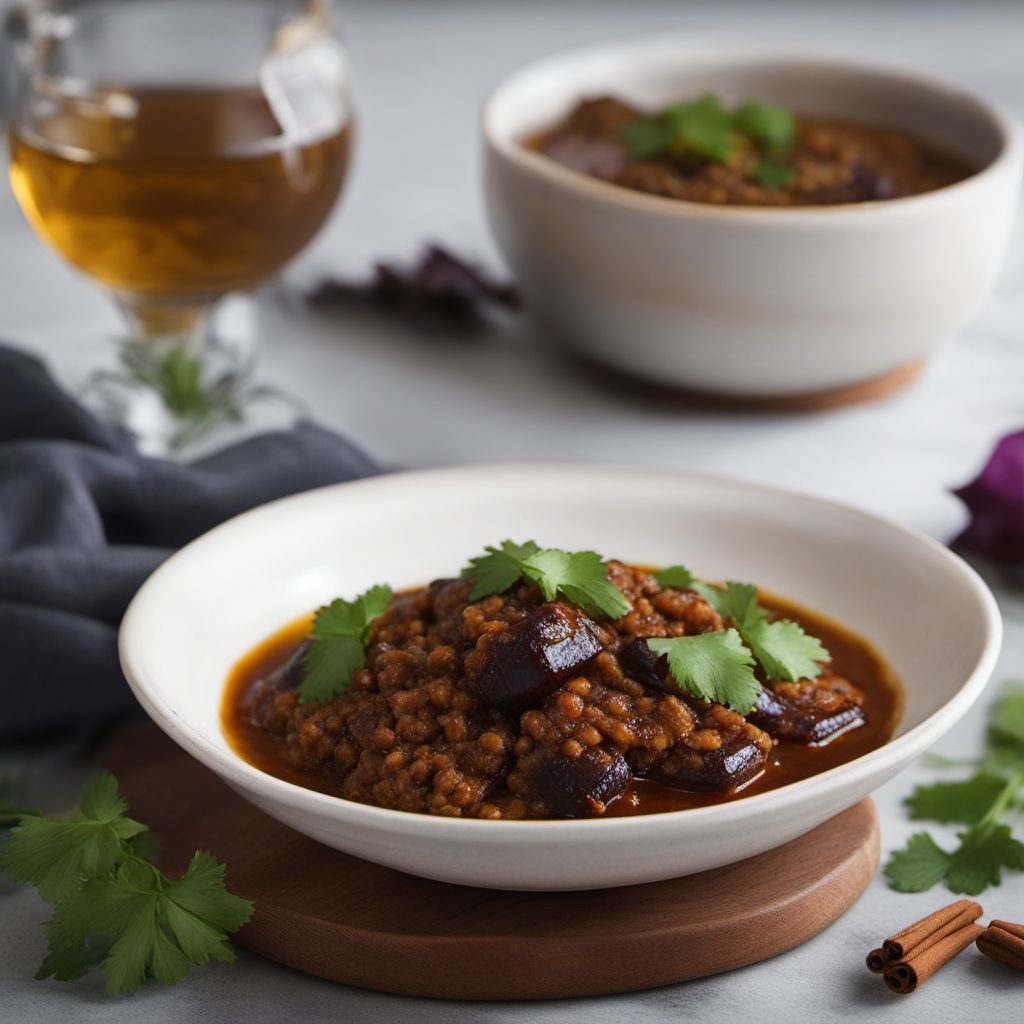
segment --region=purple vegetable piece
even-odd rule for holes
[[[576,757],[569,757],[554,749],[546,749],[540,755],[530,780],[530,797],[544,804],[551,816],[559,818],[579,818],[603,812],[606,806],[625,791],[633,777],[625,759],[617,753],[595,747],[586,749]]]
[[[537,703],[556,689],[602,650],[594,623],[579,611],[559,603],[545,604],[519,622],[487,638],[482,652],[483,662],[472,681],[481,699],[493,707],[508,711],[516,711]]]
[[[754,708],[747,717],[750,722],[776,738],[784,738],[806,743],[822,743],[851,728],[863,724],[866,720],[863,710],[854,700],[847,701],[837,710],[827,711],[801,706],[765,687],[762,691]]]
[[[999,440],[980,474],[968,484],[954,492],[966,505],[970,513],[970,523],[953,542],[953,546],[1020,570],[1024,568],[1024,430],[1005,436]]]
[[[297,689],[305,679],[305,672],[304,660],[312,644],[312,640],[307,637],[296,649],[285,662],[257,682],[254,691],[256,699],[269,695]]]
[[[696,751],[685,748],[677,748],[646,777],[668,786],[689,790],[722,792],[739,787],[761,772],[768,757],[753,740],[741,733],[726,739],[718,750]]]
[[[661,692],[666,690],[665,677],[668,670],[666,659],[652,651],[648,645],[646,638],[638,637],[627,642],[619,652],[619,661],[622,668],[631,679],[651,690]]]

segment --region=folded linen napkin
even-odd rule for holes
[[[372,461],[346,440],[305,421],[291,430],[260,435],[187,465],[137,455],[127,434],[99,421],[57,386],[39,360],[0,344],[0,741],[97,726],[137,707],[119,668],[116,649],[116,628],[131,597],[149,573],[174,550],[225,519],[264,502],[313,487],[371,475],[377,471]]]

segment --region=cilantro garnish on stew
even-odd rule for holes
[[[371,588],[351,601],[338,598],[316,611],[312,633],[312,643],[304,661],[306,675],[298,691],[299,701],[304,704],[313,701],[326,702],[345,692],[355,671],[366,665],[365,645],[368,641],[372,620],[384,613],[391,599],[392,589],[382,583]]]
[[[80,804],[69,820],[22,812],[0,854],[0,865],[12,879],[31,883],[42,898],[55,906],[45,930],[49,951],[35,977],[71,981],[99,965],[106,977],[106,988],[111,993],[132,993],[147,977],[165,983],[179,982],[191,968],[215,960],[231,963],[235,958],[228,937],[251,917],[252,903],[229,892],[224,884],[224,867],[210,853],[196,852],[182,877],[173,881],[149,861],[145,844],[147,826],[127,816],[128,808],[112,775],[103,771],[85,785]]]
[[[608,577],[606,564],[600,555],[592,551],[569,552],[554,548],[542,549],[532,540],[519,544],[506,539],[498,546],[487,546],[484,554],[472,559],[462,573],[463,577],[472,579],[474,584],[469,596],[474,601],[506,590],[522,578],[538,586],[546,601],[553,601],[558,593],[594,617],[615,619],[629,613],[631,604]]]
[[[790,110],[751,99],[730,111],[715,94],[707,93],[691,101],[673,104],[654,114],[638,118],[623,126],[621,139],[631,159],[647,160],[665,157],[680,161],[698,159],[727,164],[743,151],[757,150],[758,158],[745,173],[749,179],[772,188],[783,188],[792,178],[793,170],[784,163],[797,137],[797,121]]]

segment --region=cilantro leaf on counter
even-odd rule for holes
[[[753,672],[754,660],[735,628],[727,630],[681,637],[648,639],[647,645],[654,654],[666,656],[671,674],[676,682],[689,693],[706,700],[718,702],[742,714],[747,714],[757,701],[761,688]]]
[[[965,781],[951,782],[941,782],[925,786],[918,786],[905,801],[911,820],[930,820],[950,824],[954,823],[971,825],[977,822],[1000,794],[1006,781],[995,774],[980,773]]]
[[[519,544],[505,539],[498,547],[487,546],[484,554],[471,559],[461,576],[474,580],[468,599],[475,601],[506,590],[521,578],[539,586],[545,601],[552,601],[559,594],[594,617],[615,619],[625,615],[631,608],[630,602],[608,577],[606,562],[594,551],[570,552],[555,548],[542,549],[532,540]]]
[[[129,816],[113,775],[101,772],[85,786],[80,806],[68,821],[28,813],[21,816],[0,856],[0,864],[14,879],[31,882],[43,898],[56,904],[45,930],[49,951],[35,977],[73,980],[97,965],[105,972],[109,993],[132,993],[147,977],[169,984],[180,980],[190,968],[214,959],[229,962],[235,958],[228,939],[252,914],[252,903],[229,892],[224,885],[224,868],[211,854],[197,851],[184,875],[174,882],[140,855],[137,839],[147,827]]]
[[[147,827],[125,816],[127,806],[118,793],[116,781],[107,773],[100,773],[86,784],[78,810],[70,821],[62,821],[34,815],[23,815],[0,854],[0,865],[12,879],[32,884],[45,901],[55,903],[65,899],[77,890],[83,876],[101,875],[113,870],[123,857],[124,842],[145,831]]]
[[[316,612],[312,632],[312,643],[303,663],[307,673],[298,691],[299,701],[303,704],[315,701],[326,702],[345,692],[355,671],[365,666],[366,660],[365,646],[368,640],[372,621],[385,611],[393,593],[388,585],[381,584],[374,586],[350,602],[339,597]]]
[[[943,880],[952,892],[975,896],[991,885],[999,885],[1003,869],[1024,871],[1024,844],[1012,835],[1011,825],[1003,819],[1018,805],[1024,782],[1024,688],[1019,686],[1007,689],[989,711],[987,750],[975,764],[975,774],[968,779],[917,787],[906,801],[912,818],[970,825],[956,836],[960,844],[951,852],[944,849],[927,833],[916,833],[902,850],[894,851],[884,869],[893,889],[909,892],[922,891]]]

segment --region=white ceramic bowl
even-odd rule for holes
[[[974,315],[990,291],[1007,248],[1021,176],[1022,150],[1019,130],[986,99],[914,73],[785,49],[688,37],[623,42],[548,57],[512,74],[494,90],[483,111],[486,202],[494,233],[532,309],[559,339],[601,363],[666,384],[743,397],[778,398],[820,393],[897,375],[923,358]],[[581,98],[611,93],[650,110],[709,90],[729,103],[753,96],[786,105],[801,113],[851,118],[904,130],[975,162],[982,170],[960,183],[924,195],[878,202],[788,209],[719,207],[641,194],[579,174],[521,145],[522,138],[553,124]]]
[[[133,690],[151,717],[169,736],[263,811],[316,840],[374,862],[443,881],[509,889],[597,888],[653,881],[712,868],[771,849],[809,830],[871,792],[952,728],[983,690],[1000,647],[1001,622],[992,596],[974,572],[940,544],[856,510],[803,496],[720,479],[605,467],[523,465],[475,467],[397,474],[308,492],[259,508],[220,526],[174,555],[143,585],[127,612],[119,635],[122,665]],[[546,545],[595,549],[610,557],[651,564],[685,563],[707,578],[744,578],[828,614],[873,641],[890,660],[906,686],[906,709],[894,740],[865,756],[801,782],[718,806],[655,815],[589,820],[516,822],[440,818],[362,805],[292,785],[253,768],[231,750],[220,728],[219,709],[226,676],[235,660],[276,629],[336,595],[351,595],[382,579],[402,588],[453,574],[485,545],[506,537],[535,539]]]

